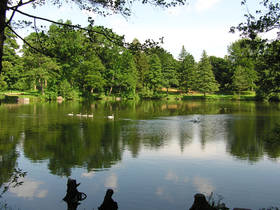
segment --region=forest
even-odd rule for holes
[[[52,24],[46,32],[31,33],[24,39],[29,42],[24,43],[21,49],[14,34],[9,28],[4,29],[6,37],[2,62],[3,67],[0,79],[0,90],[36,91],[47,100],[52,100],[60,96],[69,100],[81,97],[101,98],[105,96],[116,96],[129,99],[141,98],[146,99],[155,99],[163,97],[172,88],[184,93],[198,92],[204,95],[211,93],[222,94],[239,94],[245,91],[252,91],[256,93],[256,99],[263,100],[279,100],[280,80],[280,59],[279,55],[280,49],[280,41],[276,39],[272,41],[262,39],[258,37],[253,39],[241,38],[228,46],[228,54],[223,58],[208,55],[204,50],[198,63],[184,46],[178,46],[180,53],[178,59],[158,45],[141,48],[142,44],[136,38],[125,47],[118,44],[118,40],[123,41],[124,37],[117,34],[112,31],[101,26],[94,26],[94,30],[100,33],[90,34],[83,30],[72,27],[70,21],[64,22],[60,20],[60,24]],[[101,34],[105,29],[110,37],[114,37],[114,41],[110,41],[107,37]],[[163,87],[167,92],[162,93]],[[44,49],[42,53],[39,49]]]

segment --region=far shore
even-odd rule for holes
[[[0,92],[0,100],[3,102],[16,102],[20,99],[27,99],[32,102],[56,101],[79,101],[90,100],[95,101],[99,100],[112,101],[138,100],[166,100],[170,101],[199,100],[222,100],[245,101],[257,101],[255,96],[255,92],[246,91],[238,93],[233,92],[231,93],[225,93],[205,94],[196,92],[186,93],[172,89],[169,90],[163,89],[158,95],[142,98],[138,96],[134,98],[127,98],[116,95],[109,96],[97,94],[93,94],[89,96],[80,96],[76,98],[72,99],[66,99],[61,96],[57,96],[54,98],[50,99],[38,91],[17,91],[13,90],[5,91]]]

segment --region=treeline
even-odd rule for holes
[[[16,41],[14,35],[6,29],[6,39],[4,47],[3,66],[3,72],[0,78],[0,90],[38,91],[47,99],[55,99],[58,95],[70,100],[80,96],[88,97],[117,96],[128,98],[159,98],[163,96],[162,88],[170,89],[175,88],[185,93],[196,91],[204,94],[217,92],[224,93],[228,92],[255,91],[259,99],[278,99],[278,94],[280,87],[280,44],[279,40],[270,42],[256,38],[255,40],[241,39],[231,44],[228,48],[228,55],[223,58],[208,55],[203,51],[200,61],[196,62],[193,56],[183,46],[177,60],[168,52],[160,47],[156,46],[143,49],[139,48],[140,42],[136,39],[127,47],[123,47],[118,44],[118,40],[124,39],[110,30],[99,26],[94,27],[95,31],[100,33],[90,34],[82,30],[69,27],[70,21],[65,24],[59,25],[54,24],[50,26],[47,32],[32,33],[25,38],[26,42],[18,54],[19,46]],[[102,34],[106,30],[106,37]]]

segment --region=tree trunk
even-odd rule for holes
[[[5,24],[6,18],[6,13],[8,0],[1,0],[0,3],[0,75],[1,77],[2,69],[2,64],[3,52],[5,37],[4,31],[6,26]]]
[[[113,87],[113,84],[111,84],[110,90],[109,93],[109,97],[111,95]],[[114,77],[113,75],[112,81],[114,81]]]

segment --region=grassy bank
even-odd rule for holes
[[[249,92],[247,91],[240,94],[225,93],[213,94],[206,94],[206,96],[200,93],[194,93],[188,94],[177,91],[173,89],[168,91],[164,90],[159,93],[161,97],[157,97],[157,100],[168,100],[172,101],[185,100],[231,100],[250,101],[254,101],[255,99],[255,92]],[[0,92],[0,100],[4,100],[8,98],[15,100],[18,98],[29,98],[31,102],[32,101],[45,101],[48,99],[38,91],[2,91],[4,92]],[[95,100],[118,101],[123,99],[122,98],[115,96],[95,95],[91,95],[93,96],[83,98],[81,97],[75,100],[88,100],[86,99]]]

